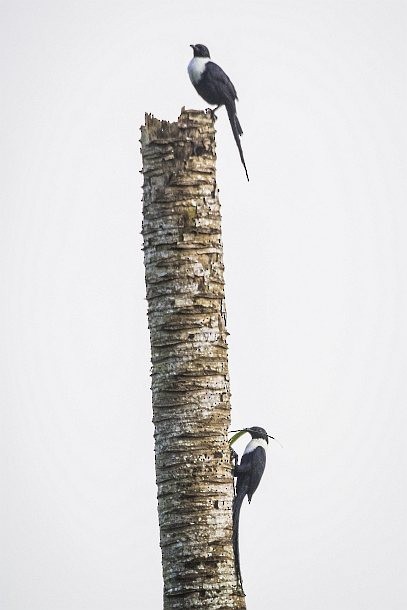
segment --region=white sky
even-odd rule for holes
[[[146,111],[166,120],[176,120],[181,107],[206,108],[188,80],[186,66],[191,56],[190,43],[203,42],[233,80],[240,98],[238,113],[245,133],[242,141],[251,181],[247,184],[224,110],[218,118],[218,178],[222,206],[234,427],[263,425],[285,445],[272,447],[264,479],[250,506],[244,503],[241,522],[242,566],[249,608],[255,610],[403,610],[407,607],[406,464],[407,249],[406,244],[406,54],[407,8],[405,1],[283,0],[253,2],[27,1],[1,2],[2,149],[0,223],[1,346],[2,479],[0,608],[6,610],[155,610],[161,607],[161,573],[154,472],[147,322],[141,238],[141,190],[139,132]]]

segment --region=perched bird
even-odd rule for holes
[[[233,546],[235,558],[236,573],[238,581],[242,584],[242,579],[240,566],[239,545],[239,519],[241,506],[246,495],[247,495],[249,503],[261,480],[266,464],[266,450],[268,446],[268,439],[273,437],[269,436],[265,430],[260,427],[254,426],[243,430],[251,434],[252,439],[247,445],[242,456],[240,463],[235,465],[234,472],[236,479],[236,492],[233,504]],[[235,454],[235,459],[237,458],[237,454]]]
[[[239,152],[241,161],[245,169],[247,180],[249,180],[248,174],[240,141],[240,137],[243,133],[241,126],[237,117],[235,100],[238,100],[235,88],[231,81],[224,71],[215,63],[211,61],[209,51],[207,47],[201,44],[191,45],[193,52],[193,57],[188,66],[188,73],[191,81],[198,93],[207,103],[216,105],[213,114],[222,104],[226,107],[233,133]]]

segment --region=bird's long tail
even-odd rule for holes
[[[232,537],[235,562],[235,566],[236,576],[239,584],[242,585],[242,578],[240,566],[239,541],[239,523],[240,511],[245,494],[241,494],[234,497],[233,506],[233,539]]]
[[[237,116],[236,112],[235,103],[231,104],[227,104],[226,107],[228,114],[233,133],[239,152],[241,161],[244,167],[247,179],[249,182],[249,177],[244,158],[243,151],[241,146],[240,137],[243,133],[240,123]]]

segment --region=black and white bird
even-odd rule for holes
[[[241,145],[240,137],[243,133],[236,112],[236,106],[237,94],[234,86],[229,78],[222,68],[211,60],[208,48],[202,44],[191,45],[193,52],[193,57],[188,66],[188,73],[191,81],[198,93],[207,103],[216,105],[213,114],[222,104],[226,107],[233,133],[239,152],[241,161],[245,169],[247,180],[249,179]]]
[[[233,546],[235,558],[236,573],[238,581],[242,584],[242,579],[240,566],[239,543],[239,520],[241,507],[246,494],[250,503],[253,495],[259,484],[265,469],[266,461],[266,450],[268,446],[268,438],[275,439],[267,434],[266,430],[260,427],[254,426],[243,430],[251,434],[252,439],[247,445],[242,456],[240,463],[235,465],[234,472],[236,479],[236,491],[233,504]]]

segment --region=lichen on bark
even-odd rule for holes
[[[151,347],[153,420],[155,427],[156,478],[158,490],[158,508],[164,584],[164,609],[210,608],[214,610],[245,608],[244,596],[236,581],[232,543],[231,511],[233,495],[230,455],[227,436],[230,419],[230,403],[220,206],[216,184],[215,163],[215,130],[211,113],[182,109],[178,122],[170,123],[147,115],[141,138],[143,165],[143,234],[146,286]]]

